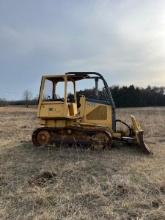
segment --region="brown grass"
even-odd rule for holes
[[[35,109],[15,108],[4,107],[0,109],[0,214],[0,219],[44,219],[124,219],[149,219],[153,220],[158,219],[165,219],[165,108],[154,108],[122,109],[118,110],[118,115],[121,119],[125,119],[129,120],[129,115],[133,113],[141,121],[142,125],[146,132],[145,139],[150,145],[154,153],[154,156],[147,156],[143,154],[135,148],[119,145],[110,151],[106,150],[102,152],[93,152],[75,147],[69,148],[62,146],[57,148],[53,147],[41,148],[33,147],[30,140],[32,131],[37,125]]]

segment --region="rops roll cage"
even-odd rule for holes
[[[65,75],[69,76],[67,75],[74,77],[72,78],[76,80],[87,79],[95,79],[95,89],[97,93],[98,89],[98,80],[101,79],[103,81],[104,85],[105,92],[106,96],[106,100],[107,104],[113,105],[112,106],[115,110],[115,105],[114,101],[112,97],[112,95],[107,83],[104,78],[100,73],[94,72],[69,72],[65,73]]]
[[[95,88],[96,94],[98,91],[98,81],[99,79],[103,81],[105,92],[105,96],[106,100],[105,100],[107,104],[112,106],[112,127],[115,132],[116,130],[116,119],[115,108],[115,104],[109,87],[106,81],[103,76],[99,73],[95,72],[69,72],[65,73],[65,75],[70,76],[74,77],[72,78],[76,80],[87,79],[94,79],[95,81]]]

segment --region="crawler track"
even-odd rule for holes
[[[74,127],[58,128],[43,127],[36,129],[33,133],[32,137],[32,141],[35,146],[43,146],[55,144],[76,144],[80,145],[89,146],[93,148],[94,149],[98,149],[111,148],[112,138],[111,133],[105,129],[99,128],[85,127],[87,128],[79,127]]]

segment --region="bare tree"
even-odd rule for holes
[[[0,106],[6,106],[8,104],[6,100],[3,98],[4,99],[0,98]]]
[[[28,109],[29,106],[29,103],[32,98],[32,93],[28,90],[26,89],[24,92],[23,96],[24,98],[25,105]]]

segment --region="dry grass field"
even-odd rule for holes
[[[37,148],[32,145],[31,140],[31,134],[33,129],[37,126],[36,113],[35,109],[29,109],[13,107],[0,107],[0,219],[17,219],[22,220],[27,219],[44,220],[65,219],[69,220],[74,219],[90,219],[106,219],[129,220],[133,219],[140,220],[148,220],[165,219],[165,108],[154,108],[120,109],[117,114],[119,118],[129,121],[129,115],[134,114],[140,121],[145,131],[145,140],[151,147],[154,154],[149,156],[142,154],[137,148],[119,145],[111,150],[106,150],[102,152],[91,151],[74,147],[70,148],[63,146],[57,148],[53,147]]]

